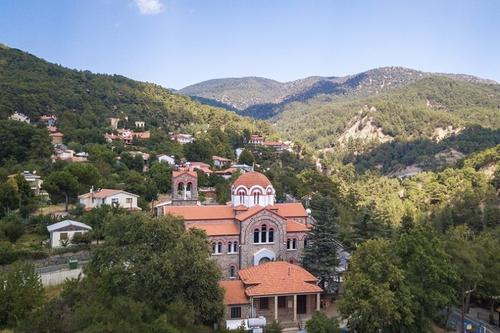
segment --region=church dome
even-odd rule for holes
[[[272,185],[268,178],[263,174],[258,172],[248,172],[243,174],[234,182],[233,186],[236,188],[240,186],[243,186],[247,188],[251,188],[253,186],[258,185],[262,187],[263,188],[265,188]]]

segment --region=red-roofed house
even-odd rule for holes
[[[213,155],[212,158],[213,163],[216,168],[221,168],[225,166],[230,164],[232,162],[231,159]]]

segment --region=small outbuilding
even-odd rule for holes
[[[50,234],[50,247],[55,248],[63,246],[64,242],[71,242],[72,238],[76,235],[80,235],[87,232],[93,228],[83,223],[71,220],[66,220],[47,226],[47,229]]]

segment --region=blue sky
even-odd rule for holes
[[[403,66],[426,71],[465,73],[493,79],[500,82],[500,1],[462,0],[375,1],[264,0],[0,0],[0,43],[27,51],[45,59],[69,67],[104,73],[116,73],[139,80],[154,82],[167,87],[177,88],[208,79],[224,77],[259,76],[286,81],[313,75],[336,76],[356,73],[380,66]]]

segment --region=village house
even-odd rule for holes
[[[222,168],[229,165],[232,162],[231,159],[226,158],[218,156],[212,156],[212,159],[214,167],[218,168]]]
[[[83,234],[93,229],[89,226],[80,222],[69,220],[65,220],[60,222],[46,226],[50,236],[50,242],[49,240],[50,247],[55,248],[65,246],[70,243],[74,236]]]
[[[120,118],[109,118],[110,122],[110,127],[115,130],[118,129],[118,125],[120,121]]]
[[[175,157],[172,155],[171,155],[162,154],[157,157],[159,162],[164,163],[166,163],[172,166],[176,164],[175,161]]]
[[[41,176],[37,175],[35,171],[31,172],[27,171],[23,171],[23,172],[19,174],[24,178],[29,185],[33,195],[38,196],[46,196],[48,199],[48,193],[42,189],[43,179],[42,181]],[[16,174],[9,175],[9,179],[14,179],[17,175],[18,174]]]
[[[193,136],[189,134],[171,134],[171,139],[180,143],[180,144],[184,144],[193,143],[195,140]]]
[[[11,115],[9,117],[10,120],[18,121],[28,123],[29,125],[30,121],[29,117],[23,114],[16,111]]]
[[[130,130],[126,129],[117,129],[118,134],[108,133],[107,132],[104,136],[107,142],[110,143],[114,141],[121,141],[125,143],[126,144],[132,144],[133,140],[136,139],[145,140],[150,139],[150,131],[138,132],[134,132]]]
[[[92,188],[89,193],[78,196],[79,202],[85,210],[90,210],[94,208],[97,208],[103,205],[117,206],[129,210],[141,210],[141,208],[137,206],[137,200],[139,196],[135,194],[130,193],[123,190],[109,189],[101,189],[94,191]]]
[[[241,173],[249,172],[254,171],[254,168],[255,167],[244,164],[235,164],[231,165],[231,168],[235,168],[236,169]]]
[[[63,139],[64,137],[63,133],[59,132],[52,132],[54,133],[49,133],[49,135],[51,138],[51,140],[52,144],[56,145],[57,144],[61,144],[63,143]]]
[[[186,167],[193,171],[198,170],[202,171],[202,172],[208,176],[209,176],[214,172],[210,169],[210,165],[206,163],[202,162],[187,162],[184,167]]]
[[[135,121],[135,128],[145,128],[145,122],[143,121]]]
[[[40,118],[40,122],[45,125],[47,126],[54,127],[57,121],[57,116],[53,115],[42,115]]]
[[[251,135],[248,142],[249,144],[258,145],[263,145],[264,141],[264,137],[260,135]]]
[[[224,170],[216,171],[215,173],[223,178],[227,180],[231,178],[234,174],[238,173],[239,170],[237,168],[231,167]]]

